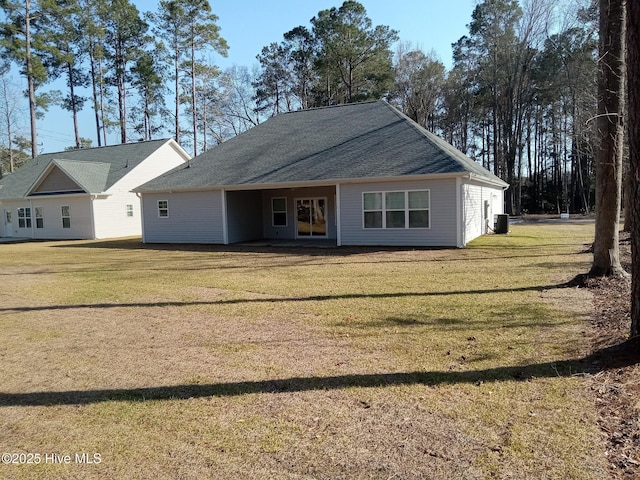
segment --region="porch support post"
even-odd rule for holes
[[[463,228],[465,228],[466,221],[465,214],[465,200],[463,196],[464,194],[461,178],[456,176],[456,218],[457,240],[457,244],[458,248],[465,247],[465,241]]]
[[[223,244],[227,246],[229,242],[228,237],[228,232],[227,211],[226,192],[223,188],[221,191],[221,200],[222,216],[223,238]]]
[[[341,193],[340,184],[336,184],[336,246],[342,246],[341,235]]]

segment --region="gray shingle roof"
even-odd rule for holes
[[[26,196],[36,181],[54,161],[66,173],[88,193],[100,193],[107,190],[139,164],[168,141],[167,139],[142,142],[43,154],[29,161],[15,172],[0,179],[0,198],[22,198]]]
[[[298,111],[278,115],[240,135],[231,139],[191,160],[189,169],[181,166],[137,188],[138,191],[186,190],[213,187],[273,185],[300,182],[314,182],[366,178],[376,178],[453,173],[473,173],[493,182],[504,183],[487,170],[447,143],[424,129],[384,101],[379,101]]]

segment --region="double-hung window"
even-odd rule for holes
[[[158,200],[157,204],[158,206],[158,217],[163,218],[169,217],[169,213],[168,200]]]
[[[35,207],[35,213],[36,229],[40,229],[44,228],[43,209],[43,207]]]
[[[277,227],[283,227],[287,226],[287,203],[285,197],[273,197],[272,200],[272,226]]]
[[[363,228],[380,229],[430,228],[430,190],[413,190],[409,191],[363,192]]]
[[[408,228],[430,228],[430,192],[427,190],[423,190],[419,191],[407,191],[408,203]]]
[[[23,208],[18,208],[18,228],[31,228],[32,224],[31,209],[31,208],[27,207]]]
[[[61,206],[62,228],[67,229],[71,228],[71,222],[70,207],[68,206]]]
[[[127,204],[126,207],[126,216],[128,217],[132,217],[134,216],[133,205],[131,204]]]

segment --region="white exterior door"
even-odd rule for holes
[[[11,210],[4,209],[6,210],[3,211],[3,215],[4,227],[5,237],[13,237],[12,215],[12,214]]]

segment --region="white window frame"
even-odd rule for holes
[[[133,204],[126,204],[126,216],[129,217],[133,217],[134,215],[134,213]]]
[[[36,229],[43,229],[44,227],[43,211],[43,207],[41,206],[36,206],[35,208],[34,206],[35,220],[35,225]],[[40,225],[38,221],[38,220],[40,220]]]
[[[158,214],[158,218],[169,218],[169,203],[168,199],[163,199],[165,200],[158,200],[157,203]],[[161,202],[165,204],[165,206],[161,206]],[[166,212],[163,216],[162,212]]]
[[[419,230],[427,230],[431,229],[431,202],[430,189],[413,189],[409,190],[370,191],[362,192],[362,228],[366,230],[400,230],[404,229]],[[395,208],[393,209],[387,208],[387,193],[404,193],[404,227],[387,227],[387,212],[397,212],[402,210]],[[428,208],[409,208],[409,194],[414,192],[427,192],[428,196]],[[410,211],[428,211],[428,227],[410,227]],[[365,214],[368,212],[381,212],[382,219],[382,223],[381,227],[367,227],[365,223]],[[381,209],[375,209],[365,210],[365,194],[379,194],[381,197]]]
[[[32,213],[30,207],[19,207],[18,210],[18,228],[28,229],[32,228]]]
[[[68,205],[63,205],[62,204],[61,209],[62,229],[70,229],[71,227],[71,219],[70,206]],[[68,220],[67,225],[65,225],[65,220]],[[65,208],[66,210],[66,216],[65,213]]]
[[[272,227],[279,228],[283,228],[288,227],[288,210],[287,197],[271,197],[271,207]],[[275,221],[275,213],[284,213],[285,221],[284,225],[276,224]],[[277,212],[274,207],[274,200],[284,200],[284,211],[279,210]]]

